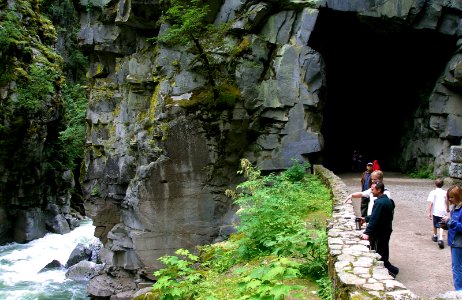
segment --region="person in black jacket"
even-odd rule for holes
[[[388,269],[389,274],[395,278],[400,269],[392,265],[389,261],[389,242],[392,231],[392,224],[395,205],[393,200],[388,198],[387,194],[384,194],[385,188],[384,183],[377,181],[372,183],[371,190],[374,197],[377,197],[374,204],[371,215],[366,217],[365,220],[368,224],[364,232],[361,236],[362,239],[369,240],[371,250],[375,250],[380,255],[385,267]]]

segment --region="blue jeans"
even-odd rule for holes
[[[451,247],[452,265],[453,279],[455,290],[458,291],[462,290],[462,248],[456,247]]]

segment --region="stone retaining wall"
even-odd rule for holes
[[[404,285],[389,275],[387,269],[383,266],[383,262],[379,261],[380,256],[373,251],[370,251],[368,247],[369,242],[360,239],[360,235],[364,230],[355,230],[355,216],[353,205],[343,203],[345,199],[348,195],[346,186],[340,178],[327,169],[320,165],[314,165],[315,172],[331,190],[334,205],[332,217],[328,225],[329,269],[329,273],[332,280],[335,294],[333,299],[421,299],[407,289]]]
[[[451,146],[450,151],[450,157],[451,163],[449,169],[449,176],[453,178],[462,179],[462,146]]]

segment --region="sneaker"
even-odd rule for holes
[[[433,235],[432,240],[433,242],[437,242],[438,240],[437,235]]]
[[[438,240],[438,245],[440,249],[443,249],[444,247],[444,241],[442,240]]]

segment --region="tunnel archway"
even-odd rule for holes
[[[403,136],[412,129],[412,122],[417,110],[428,102],[428,97],[436,81],[444,69],[447,62],[455,51],[456,41],[454,37],[447,36],[431,30],[416,30],[402,24],[384,20],[359,16],[355,13],[334,11],[330,9],[321,9],[313,32],[311,36],[309,46],[321,53],[325,64],[326,88],[323,111],[323,123],[321,131],[324,137],[324,148],[322,154],[322,164],[335,172],[350,171],[352,153],[356,149],[363,157],[362,171],[367,162],[377,159],[384,170],[393,171],[401,171],[397,162],[401,152]]]

